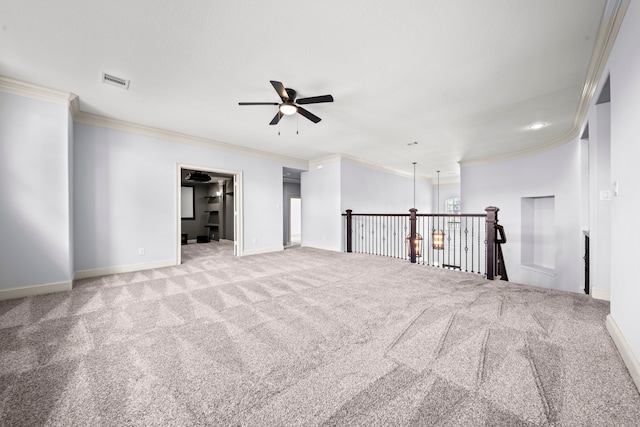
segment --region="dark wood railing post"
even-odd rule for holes
[[[487,279],[494,280],[496,273],[496,225],[498,220],[497,213],[500,209],[494,206],[490,206],[485,209],[487,214],[486,219],[486,254],[487,260],[486,273]]]
[[[346,252],[351,253],[352,251],[352,210],[347,208],[346,213],[346,234],[347,232],[346,239]]]
[[[417,230],[417,216],[416,218],[417,208],[412,208],[409,210],[410,214],[410,226],[409,247],[410,263],[416,263],[416,248],[415,246]]]

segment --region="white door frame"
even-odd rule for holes
[[[176,170],[176,240],[176,266],[181,264],[181,195],[182,177],[182,169],[188,169],[211,173],[215,173],[227,175],[233,175],[234,189],[234,255],[239,256],[243,256],[243,216],[242,191],[243,187],[242,182],[242,171],[227,170],[192,164],[177,163]]]

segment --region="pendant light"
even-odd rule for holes
[[[444,232],[441,230],[434,227],[432,237],[433,245],[433,249],[440,250],[444,250]],[[439,214],[440,186],[440,182],[439,177],[440,171],[437,171],[438,180],[437,181],[437,214]],[[439,225],[439,217],[435,217],[437,218]]]
[[[411,257],[412,245],[414,249],[416,258],[421,256],[422,239],[423,240],[422,236],[416,231],[415,238],[412,242],[411,235],[411,231],[406,237],[406,242],[407,256]],[[415,210],[415,170],[417,162],[413,162],[413,205]]]

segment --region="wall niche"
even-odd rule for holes
[[[550,275],[555,275],[556,242],[555,241],[555,196],[545,196],[541,197],[521,197],[521,265],[526,268],[532,269]]]

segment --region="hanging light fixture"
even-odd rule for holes
[[[444,250],[444,232],[441,230],[434,227],[432,237],[433,249],[440,250]],[[440,171],[437,171],[438,180],[437,183],[437,214],[439,214],[440,187],[440,183],[439,178]],[[439,217],[435,217],[438,218],[438,224],[439,222]]]
[[[421,256],[422,239],[423,240],[422,236],[416,231],[414,239],[412,241],[411,231],[406,237],[406,242],[407,256],[411,257],[412,250],[412,246],[415,252],[416,258]],[[416,162],[413,162],[413,205],[415,210],[415,174]]]

